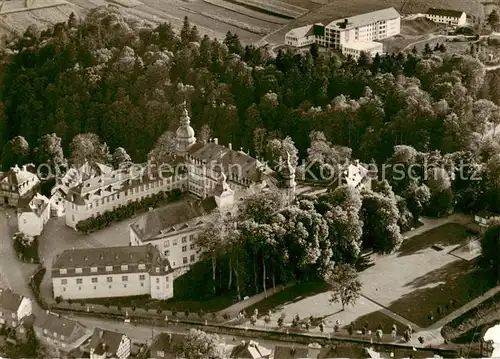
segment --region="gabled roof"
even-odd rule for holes
[[[166,354],[170,353],[171,354],[175,354],[176,348],[177,345],[185,340],[185,335],[173,333],[168,333],[164,332],[156,335],[150,348],[150,357],[156,357],[157,351],[161,351]],[[167,355],[164,356],[167,357]]]
[[[426,14],[440,16],[452,17],[457,18],[461,17],[464,12],[463,11],[448,9],[433,8],[429,8],[426,13]]]
[[[85,328],[83,325],[76,321],[52,312],[47,311],[37,316],[34,323],[34,327],[40,328],[42,330],[47,330],[49,334],[57,333],[59,336],[62,335],[66,338],[69,338],[74,331],[79,328]]]
[[[94,275],[108,273],[106,274],[122,273],[122,274],[143,272],[147,273],[154,266],[161,268],[159,274],[162,275],[172,270],[169,261],[161,257],[159,249],[149,244],[142,246],[100,247],[69,250],[65,250],[57,256],[52,267],[52,277],[64,277]],[[138,269],[139,264],[145,264],[145,269]],[[129,269],[125,270],[120,269],[122,265],[127,265]],[[112,271],[106,271],[106,266],[112,266]],[[82,268],[82,273],[76,273],[76,268]],[[60,274],[60,269],[67,269],[65,274]],[[97,268],[97,272],[92,272],[90,268]]]
[[[33,212],[36,216],[40,217],[45,210],[50,204],[50,202],[48,198],[36,192],[31,199],[29,197],[20,199],[18,202],[18,212]]]
[[[15,312],[18,310],[19,306],[22,302],[23,296],[13,292],[9,289],[1,289],[0,287],[0,308],[6,310],[10,311]]]
[[[398,18],[400,15],[394,7],[384,9],[375,11],[367,13],[361,14],[346,18],[334,20],[327,25],[327,27],[332,27],[340,29],[346,29],[368,25],[380,21],[386,21]]]
[[[89,349],[93,349],[96,355],[101,355],[105,353],[116,355],[121,343],[124,334],[99,328],[95,328],[94,332],[90,340]]]
[[[314,35],[314,25],[308,25],[304,26],[292,29],[286,33],[286,36],[294,36],[298,38],[305,37],[312,35]],[[321,23],[314,24],[316,25],[324,26],[323,25],[322,23]]]
[[[300,348],[285,346],[275,346],[274,353],[274,359],[293,359],[308,358],[309,351],[308,348]]]
[[[238,346],[234,347],[230,355],[231,358],[254,359],[267,358],[271,355],[271,350],[261,346],[257,342],[249,340],[251,341],[245,341],[241,342]]]
[[[365,359],[370,357],[370,356],[366,349],[358,346],[338,346],[332,345],[321,348],[318,358],[344,358],[361,359]]]
[[[198,226],[199,220],[193,222],[193,220],[207,215],[214,211],[217,207],[214,197],[209,197],[202,200],[198,200],[189,202],[184,201],[171,204],[165,207],[158,209],[153,209],[138,219],[135,223],[131,224],[131,227],[136,233],[142,241],[147,241],[159,238],[163,232],[174,232],[186,228]]]
[[[28,171],[26,167],[31,165],[24,166],[20,169],[17,165],[11,168],[6,172],[2,174],[2,177],[0,177],[0,183],[9,185],[18,186],[28,181],[29,180],[33,179],[39,182],[37,175],[33,173]]]
[[[482,210],[475,215],[478,216],[478,217],[488,219],[496,217],[500,217],[500,215],[486,210]]]

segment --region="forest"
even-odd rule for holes
[[[217,137],[220,143],[243,149],[258,158],[272,160],[289,152],[296,166],[305,161],[336,166],[347,160],[358,159],[363,163],[397,165],[413,175],[400,179],[390,173],[374,182],[372,190],[359,191],[343,187],[316,199],[300,200],[296,205],[285,208],[275,207],[264,198],[248,200],[258,209],[249,214],[247,206],[240,210],[242,224],[236,228],[229,226],[227,218],[216,218],[203,247],[209,249],[204,274],[222,270],[214,263],[221,258],[230,289],[234,287],[232,275],[239,276],[248,293],[255,292],[268,281],[281,282],[305,276],[325,276],[332,261],[355,263],[363,246],[384,253],[394,251],[402,242],[401,233],[416,225],[421,214],[440,217],[456,211],[473,212],[486,209],[500,214],[500,144],[495,129],[500,123],[500,71],[488,72],[475,57],[450,54],[439,50],[377,56],[372,59],[363,54],[358,61],[320,52],[314,45],[305,55],[280,50],[274,58],[266,49],[242,44],[237,35],[229,33],[222,43],[204,36],[186,19],[178,35],[169,23],[153,27],[108,7],[92,9],[85,20],[73,17],[42,32],[32,26],[2,52],[0,74],[0,143],[3,171],[17,163],[58,164],[68,160],[75,164],[88,160],[112,163],[116,166],[125,161],[143,162],[151,155],[158,157],[168,154],[181,113],[181,104],[187,100],[192,124],[199,140]],[[244,273],[233,270],[241,252],[253,254],[252,265],[237,265],[247,269],[260,263],[244,280]],[[211,248],[211,238],[239,238],[245,238],[235,246],[230,240],[222,253],[220,247]],[[217,291],[228,285],[220,282]],[[264,246],[261,238],[270,238]]]

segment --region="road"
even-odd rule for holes
[[[147,342],[151,340],[151,338],[160,333],[165,332],[184,334],[188,332],[188,329],[179,327],[172,325],[168,327],[154,327],[143,325],[126,324],[121,321],[115,320],[100,319],[89,317],[69,316],[78,320],[78,321],[88,327],[94,327],[98,326],[104,329],[112,330],[123,333],[130,337],[134,342]],[[258,343],[269,349],[273,348],[277,345],[293,345],[292,343],[270,340],[265,340],[257,339]],[[248,340],[253,339],[239,336],[219,335],[227,344],[237,344],[244,340]],[[293,344],[296,347],[306,347],[303,345]]]

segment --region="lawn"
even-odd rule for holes
[[[462,244],[469,239],[473,239],[477,234],[466,227],[462,225],[454,223],[448,223],[428,231],[420,235],[412,237],[404,241],[399,250],[399,256],[403,256],[415,254],[419,251],[433,246],[434,245],[440,245],[444,247]]]
[[[166,300],[158,300],[152,299],[148,296],[117,297],[115,298],[102,298],[86,299],[84,304],[93,304],[109,306],[120,306],[123,308],[129,308],[133,306],[137,308],[143,308],[147,305],[150,310],[156,310],[159,306],[164,310],[172,311],[174,309],[180,312],[188,311],[195,314],[201,310],[206,313],[217,312],[226,308],[234,303],[234,296],[232,293],[231,295],[221,296],[206,300],[200,301],[183,301],[174,299]]]
[[[496,285],[496,277],[492,270],[483,268],[478,265],[478,259],[468,262],[461,260],[454,261],[438,269],[428,273],[405,285],[416,289],[388,305],[388,309],[415,323],[423,328],[427,327],[484,293]]]
[[[354,323],[355,330],[360,330],[366,325],[372,332],[376,331],[381,326],[384,334],[390,334],[392,330],[392,326],[395,324],[397,326],[398,334],[401,335],[406,327],[406,325],[386,315],[380,311],[376,311],[357,318]],[[350,324],[348,322],[345,328]]]
[[[273,311],[277,308],[289,303],[298,301],[317,294],[327,291],[328,287],[326,283],[322,282],[303,282],[287,288],[265,299],[250,306],[246,309],[246,313],[253,314],[255,309],[259,311],[259,316],[267,315],[269,311]]]

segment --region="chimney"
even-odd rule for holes
[[[229,143],[228,146],[229,149],[232,150],[232,143]]]
[[[359,160],[356,159],[354,162],[355,166],[358,166],[359,164]]]

